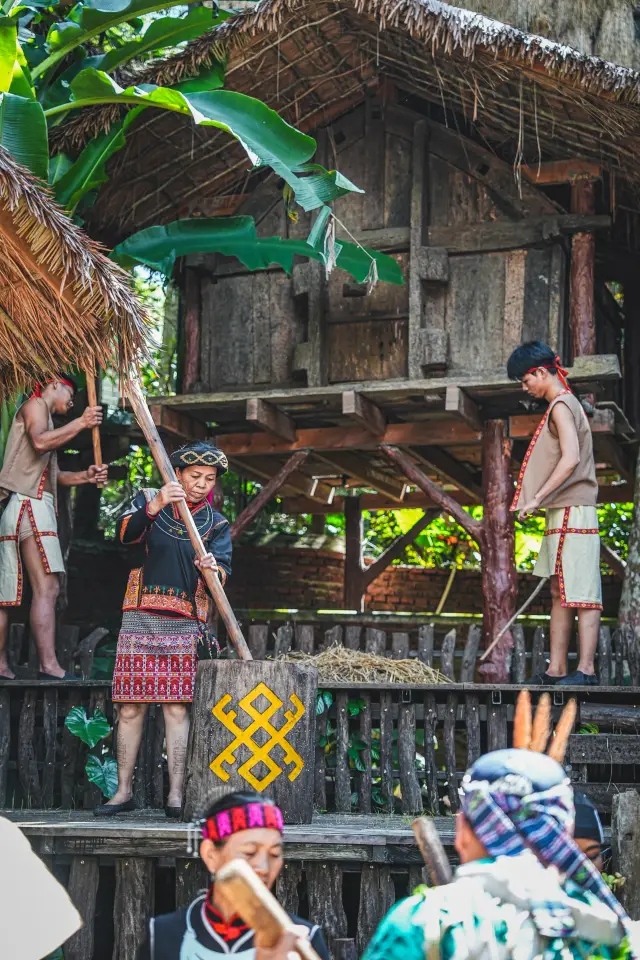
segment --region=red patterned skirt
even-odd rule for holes
[[[138,611],[124,611],[118,640],[112,690],[113,702],[175,703],[180,702],[192,702],[195,677],[197,668],[196,649],[198,626],[195,620],[179,617],[171,618]]]

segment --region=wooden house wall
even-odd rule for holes
[[[560,348],[563,342],[566,259],[561,243],[499,252],[479,236],[477,229],[550,214],[550,201],[528,184],[521,191],[507,167],[491,178],[476,146],[449,131],[430,126],[424,148],[415,146],[416,113],[370,100],[318,135],[320,159],[330,168],[336,168],[367,192],[341,198],[334,204],[338,238],[351,235],[391,252],[403,268],[405,286],[380,283],[371,293],[339,269],[326,278],[320,264],[299,265],[291,278],[278,268],[251,273],[236,262],[214,257],[200,258],[201,294],[201,375],[203,388],[210,391],[258,385],[280,386],[408,378],[438,369],[451,374],[479,375],[501,371],[510,352],[522,339],[541,338]],[[260,236],[307,237],[313,216],[303,213],[296,222],[287,216],[278,186],[269,180],[255,190],[243,212],[255,212]],[[437,249],[449,277],[424,275],[412,307],[411,263],[419,246]],[[417,308],[421,357],[412,357],[411,325]],[[422,212],[416,238],[416,196]]]

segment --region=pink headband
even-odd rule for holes
[[[232,835],[238,832],[255,828],[272,828],[282,834],[284,825],[281,811],[278,807],[270,804],[254,803],[233,807],[215,814],[204,821],[202,828],[202,837],[216,842],[225,840]]]

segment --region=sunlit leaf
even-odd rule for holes
[[[0,110],[0,144],[20,163],[46,182],[48,178],[48,166],[49,160],[47,126],[45,116],[41,106],[37,101],[13,95],[5,92],[1,95]]]

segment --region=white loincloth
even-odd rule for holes
[[[562,607],[602,609],[602,593],[600,569],[600,539],[598,525],[597,508],[593,506],[563,507],[546,509],[546,529],[533,573],[540,577],[558,576]]]
[[[45,571],[56,574],[64,572],[64,563],[58,537],[56,516],[53,497],[50,493],[44,492],[41,499],[30,498],[19,494],[12,494],[0,520],[0,607],[16,606],[21,603],[24,577],[19,545],[29,536],[35,537]]]

